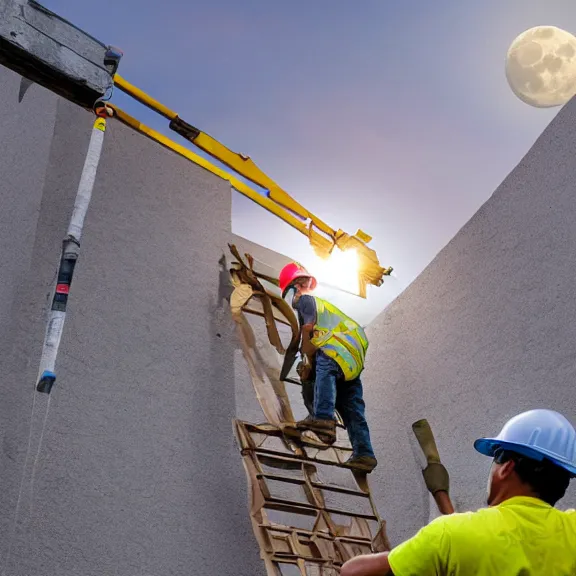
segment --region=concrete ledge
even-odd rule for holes
[[[27,78],[45,87],[63,97],[85,107],[91,107],[96,100],[103,95],[112,84],[115,67],[106,63],[106,53],[110,48],[33,0],[4,0],[0,4],[0,63]]]

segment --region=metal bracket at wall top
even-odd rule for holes
[[[120,50],[106,45],[33,0],[1,0],[0,5],[0,64],[18,73],[28,79],[83,107],[91,108],[95,101],[104,96],[113,86],[113,76],[116,72],[122,54]]]

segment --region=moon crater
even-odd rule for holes
[[[508,51],[506,62],[506,74],[507,80],[514,94],[525,103],[537,107],[544,108],[564,105],[576,92],[576,37],[564,30],[553,26],[539,26],[525,31],[513,41]]]

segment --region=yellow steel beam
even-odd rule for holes
[[[269,177],[247,156],[233,151],[206,133],[182,120],[177,113],[169,109],[147,94],[127,81],[117,73],[114,78],[115,85],[123,91],[151,109],[159,113],[171,121],[170,128],[222,163],[256,184],[267,190],[270,198],[305,220],[312,220],[317,228],[329,236],[334,237],[334,230],[319,218],[311,213],[289,195],[274,181]]]
[[[137,87],[130,83],[117,73],[114,77],[114,84],[124,92],[143,104],[170,120],[171,120],[177,117],[177,113],[171,110],[159,102]]]
[[[240,180],[183,146],[175,142],[131,116],[114,104],[109,103],[106,105],[113,110],[114,117],[126,125],[202,167],[230,183],[232,187],[280,218],[302,233],[308,236],[309,232],[307,225],[265,196],[259,193]],[[320,244],[330,246],[333,242],[314,233],[321,238]]]
[[[117,74],[115,74],[115,85],[138,101],[170,120],[170,127],[189,141],[250,181],[268,190],[268,196],[262,195],[236,177],[142,123],[114,105],[110,104],[116,118],[125,124],[229,182],[232,187],[287,223],[300,232],[307,236],[316,253],[323,257],[328,257],[336,245],[342,250],[355,249],[359,257],[360,295],[366,298],[366,284],[381,285],[384,277],[392,272],[392,268],[384,268],[380,265],[376,253],[366,245],[372,238],[359,229],[355,235],[350,235],[340,230],[336,231],[295,201],[271,179],[259,169],[249,157],[234,152],[210,136],[180,119],[177,114]]]

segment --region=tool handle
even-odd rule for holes
[[[450,498],[449,494],[445,491],[441,490],[442,491],[437,491],[434,495],[434,499],[441,514],[445,515],[454,514],[455,510]]]
[[[425,418],[413,423],[412,426],[413,431],[424,454],[428,463],[440,463],[440,458],[439,454],[432,431],[428,422]]]

